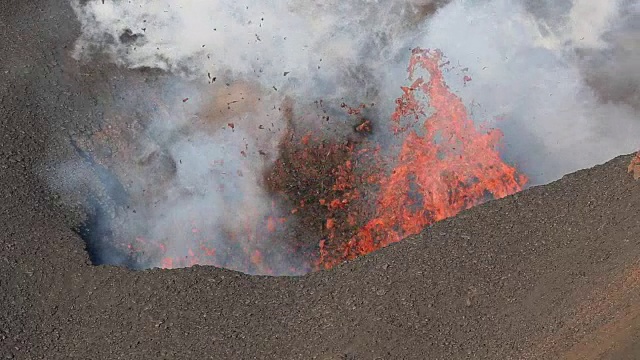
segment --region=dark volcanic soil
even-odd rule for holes
[[[558,182],[481,206],[430,228],[421,235],[330,271],[299,278],[253,277],[205,266],[182,270],[134,272],[119,268],[91,266],[82,241],[70,228],[84,219],[80,207],[62,203],[41,181],[53,161],[75,156],[68,140],[73,133],[92,133],[101,110],[97,99],[106,78],[132,75],[108,66],[93,68],[90,73],[68,58],[68,51],[79,30],[66,0],[41,2],[5,0],[0,7],[0,138],[0,355],[10,359],[276,359],[525,358],[536,359],[639,358],[640,330],[640,184],[625,172],[629,157],[618,158],[605,165],[571,175]]]

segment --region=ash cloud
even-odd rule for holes
[[[601,163],[617,155],[637,150],[640,136],[640,77],[634,68],[640,58],[639,0],[597,2],[585,0],[533,1],[528,0],[446,1],[415,0],[235,1],[202,0],[184,1],[71,1],[83,29],[73,54],[76,59],[89,62],[96,56],[107,56],[112,62],[127,68],[158,68],[183,79],[163,86],[168,110],[152,112],[145,139],[138,140],[138,156],[158,165],[138,172],[126,186],[133,197],[150,197],[142,191],[152,186],[162,189],[153,197],[155,204],[123,221],[132,234],[142,223],[153,237],[171,238],[169,253],[179,257],[190,241],[171,224],[193,221],[193,213],[207,214],[203,231],[213,234],[221,244],[239,223],[257,221],[274,209],[273,199],[262,189],[261,174],[277,158],[279,142],[290,124],[281,110],[291,104],[302,113],[320,98],[337,109],[343,101],[352,105],[374,103],[378,128],[384,128],[407,77],[406,68],[412,47],[440,48],[451,62],[446,68],[448,84],[462,98],[478,123],[505,131],[504,157],[530,176],[533,185],[551,182],[570,172]],[[281,250],[283,268],[300,265]],[[150,100],[141,96],[128,103],[132,110]],[[260,249],[271,245],[246,243],[245,248]],[[169,173],[159,188],[157,178]],[[226,192],[213,191],[226,185]]]

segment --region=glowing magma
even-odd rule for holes
[[[318,266],[327,269],[339,263],[371,252],[420,232],[427,226],[490,199],[501,198],[521,190],[527,180],[525,176],[517,174],[516,169],[503,162],[496,147],[502,136],[500,130],[480,131],[469,116],[460,98],[453,94],[446,85],[441,68],[442,54],[438,51],[415,49],[412,54],[408,70],[411,85],[402,88],[404,94],[396,100],[396,108],[391,118],[391,124],[397,136],[403,137],[397,158],[390,173],[378,180],[380,187],[376,205],[375,217],[366,222],[349,241],[340,244],[340,252],[330,252],[326,249],[334,234],[321,242]],[[415,72],[420,69],[428,71],[429,78],[415,77]],[[421,136],[415,127],[415,123],[422,127]],[[421,96],[426,96],[428,104],[421,102]]]

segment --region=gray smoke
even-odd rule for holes
[[[530,176],[533,185],[551,182],[568,173],[601,163],[615,156],[636,150],[640,139],[640,77],[634,66],[640,59],[640,0],[597,2],[586,0],[531,1],[527,0],[447,1],[409,0],[242,1],[201,0],[183,1],[77,1],[72,3],[83,29],[73,54],[79,61],[90,61],[95,55],[106,56],[113,62],[127,68],[159,68],[189,81],[190,88],[168,86],[164,90],[173,101],[164,112],[152,113],[146,142],[140,140],[140,158],[160,153],[171,165],[172,176],[163,184],[153,206],[126,221],[128,229],[144,222],[154,238],[170,239],[168,254],[180,257],[191,244],[175,224],[184,224],[206,215],[204,228],[214,239],[224,239],[241,224],[256,222],[277,208],[261,184],[262,173],[278,156],[278,145],[288,124],[281,110],[286,102],[302,110],[320,98],[337,109],[340,103],[376,103],[376,118],[388,119],[405,80],[410,48],[440,48],[450,61],[446,75],[450,87],[460,95],[479,124],[501,128],[505,133],[504,157]],[[147,178],[158,175],[145,170],[137,174],[127,190],[134,197],[149,185]],[[281,260],[284,268],[300,265],[283,254]],[[271,246],[247,241],[242,245],[250,250]]]

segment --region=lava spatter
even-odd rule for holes
[[[413,52],[408,69],[410,85],[402,88],[404,94],[396,100],[396,108],[391,117],[391,125],[396,136],[401,138],[397,159],[383,159],[394,166],[379,181],[380,189],[377,195],[375,216],[366,222],[352,238],[339,244],[331,244],[332,239],[324,239],[320,244],[319,267],[328,269],[339,263],[371,252],[419,232],[432,223],[452,216],[461,211],[491,199],[501,198],[522,190],[527,180],[525,176],[517,173],[516,169],[503,162],[497,149],[502,133],[498,130],[483,132],[476,128],[460,98],[451,92],[444,80],[441,68],[442,52],[416,48]],[[427,78],[415,75],[421,71],[426,71]],[[428,105],[420,101],[424,98],[428,99]],[[406,123],[417,125],[402,126]]]

